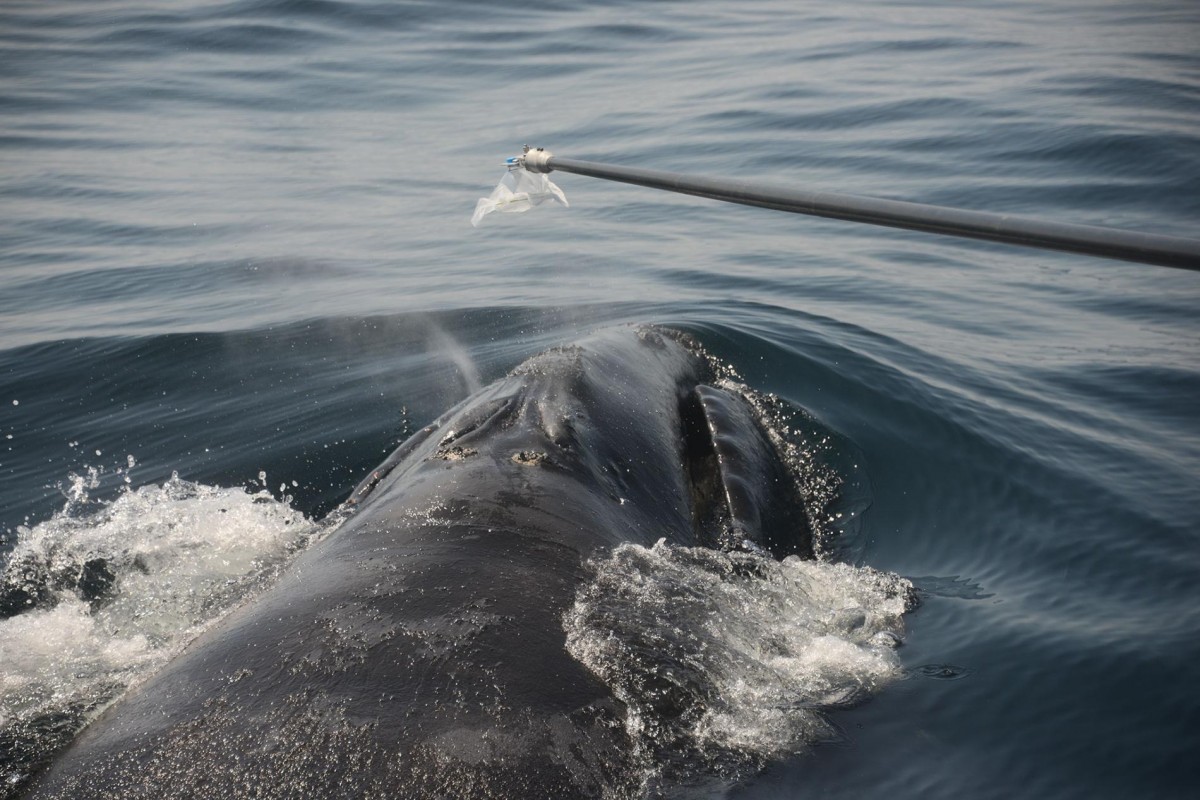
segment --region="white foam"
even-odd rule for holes
[[[144,635],[114,636],[90,614],[89,604],[69,599],[49,609],[31,611],[0,623],[0,727],[6,727],[21,718],[31,718],[77,703],[88,705],[106,699],[148,666],[156,663],[155,650]]]
[[[33,609],[0,621],[0,727],[35,725],[38,718],[94,709],[161,665],[210,624],[278,572],[281,566],[319,530],[317,525],[265,491],[251,494],[240,488],[211,487],[174,478],[163,484],[126,491],[108,503],[88,502],[87,490],[96,486],[96,475],[73,476],[66,507],[47,521],[18,529],[18,542],[9,559],[9,578],[20,564],[39,564],[43,575],[78,575],[84,563],[100,558],[116,577],[111,593],[102,603],[92,604],[82,599],[72,581],[53,580]]]
[[[629,709],[627,727],[650,761],[677,765],[683,762],[728,772],[730,765],[760,764],[765,759],[798,751],[835,733],[823,711],[868,697],[900,674],[896,650],[910,586],[903,578],[853,566],[789,558],[780,563],[760,554],[677,547],[661,541],[651,548],[630,544],[619,546],[610,557],[592,564],[595,577],[578,592],[576,603],[564,619],[570,652],[609,685]]]

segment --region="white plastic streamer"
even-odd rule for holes
[[[569,206],[565,193],[544,174],[527,172],[522,166],[507,172],[489,196],[478,200],[471,222],[473,226],[478,227],[484,217],[493,212],[517,213],[525,212],[549,199],[565,207]]]

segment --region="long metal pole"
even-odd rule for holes
[[[1046,221],[1032,218],[828,192],[759,185],[744,181],[699,177],[663,171],[620,166],[560,157],[542,149],[528,150],[520,160],[528,171],[545,173],[555,170],[747,205],[823,217],[1041,248],[1176,268],[1200,270],[1200,241],[1134,231]]]

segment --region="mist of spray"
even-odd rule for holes
[[[450,334],[431,319],[429,323],[429,336],[431,344],[435,347],[438,353],[446,358],[457,367],[461,375],[468,394],[474,394],[482,388],[480,374],[473,360],[465,348]]]

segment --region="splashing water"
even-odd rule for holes
[[[569,651],[611,687],[628,708],[626,728],[642,754],[649,778],[677,785],[718,776],[734,778],[774,757],[796,752],[837,733],[822,712],[866,699],[901,674],[896,653],[912,585],[905,579],[864,568],[789,557],[780,563],[760,554],[672,546],[661,540],[650,549],[629,543],[619,547],[606,559],[592,562],[593,579],[579,590],[574,606],[564,618]]]
[[[65,508],[43,523],[18,529],[19,540],[0,579],[0,782],[14,787],[72,737],[88,717],[139,679],[158,668],[216,619],[277,574],[290,555],[302,548],[321,528],[267,493],[206,486],[174,478],[163,484],[126,491],[109,503],[89,503],[87,491],[99,484],[95,473],[71,477]]]

